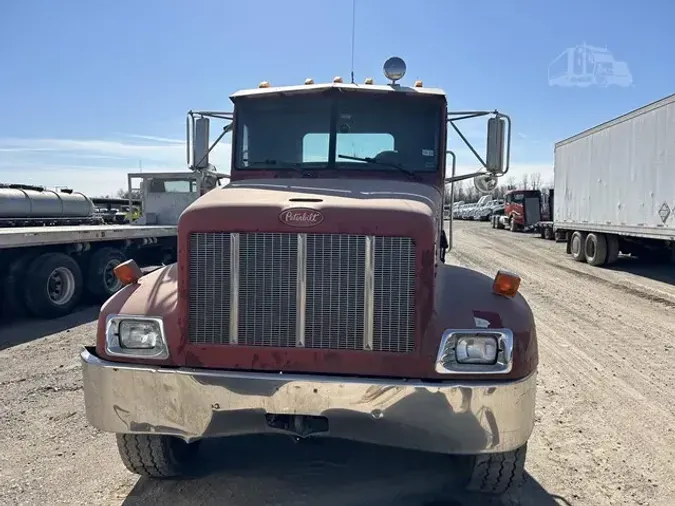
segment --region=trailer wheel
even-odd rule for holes
[[[20,318],[28,315],[28,309],[25,303],[23,279],[25,279],[27,268],[30,264],[38,255],[35,251],[20,256],[12,261],[7,269],[3,286],[3,313],[12,318]]]
[[[80,267],[72,257],[62,253],[46,253],[38,257],[30,264],[26,278],[25,289],[26,305],[33,315],[43,318],[56,318],[71,313],[80,301],[83,291],[83,277]]]
[[[104,247],[93,254],[90,260],[87,276],[87,290],[97,301],[102,302],[106,300],[120,289],[122,288],[122,284],[115,276],[113,269],[126,260],[126,256],[119,250],[111,247]]]
[[[589,233],[586,238],[584,246],[586,259],[587,263],[593,266],[601,266],[605,264],[607,260],[607,241],[605,235],[600,233]]]
[[[585,233],[579,231],[575,231],[572,235],[571,239],[570,250],[572,256],[575,261],[582,262],[586,261],[585,248],[585,243],[586,237]]]
[[[610,265],[614,263],[618,260],[620,252],[619,240],[617,236],[612,234],[606,235],[607,245],[607,259],[606,264]]]
[[[117,443],[120,456],[125,466],[131,472],[146,477],[163,479],[177,477],[185,474],[190,469],[200,442],[188,443],[179,438],[173,436],[159,435],[117,434]]]
[[[469,480],[465,487],[469,491],[493,495],[500,495],[517,490],[524,483],[524,471],[527,449],[527,443],[514,451],[492,454],[484,454],[468,457]]]

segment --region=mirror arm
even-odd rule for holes
[[[444,179],[444,183],[452,183],[476,177],[478,176],[491,175],[489,172],[481,171],[473,173],[465,174],[459,176],[455,176],[448,178]]]
[[[453,217],[454,209],[454,184],[456,173],[456,155],[453,151],[449,150],[445,154],[452,156],[452,165],[450,181],[450,206],[449,229],[449,233],[447,237],[446,237],[448,245],[447,251],[452,251],[453,241],[453,223],[454,215]],[[449,181],[446,178],[445,182]],[[443,224],[443,217],[441,221]]]
[[[469,119],[480,117],[493,114],[497,118],[505,118],[508,130],[506,143],[505,166],[503,172],[494,175],[497,177],[502,177],[507,173],[510,167],[510,153],[512,130],[511,118],[507,114],[501,113],[497,110],[491,111],[459,111],[447,113],[447,120],[465,144],[470,150],[483,167],[487,170],[487,164],[477,152],[455,124],[454,122]],[[463,180],[472,176],[461,176]],[[472,175],[481,175],[484,173],[476,173]]]
[[[471,151],[474,155],[479,161],[483,167],[487,169],[487,164],[473,147],[469,141],[466,138],[455,124],[451,120],[450,124],[456,132],[460,137],[464,143]]]

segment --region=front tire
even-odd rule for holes
[[[120,457],[126,468],[133,473],[150,478],[165,479],[183,476],[189,471],[197,453],[198,443],[187,443],[181,439],[173,436],[159,435],[117,434],[117,441]]]
[[[482,454],[466,458],[465,465],[468,466],[464,469],[468,476],[468,480],[465,487],[468,491],[492,495],[502,495],[508,492],[512,492],[521,487],[524,481],[524,470],[527,451],[527,443],[521,447],[513,451],[503,453],[487,454]]]

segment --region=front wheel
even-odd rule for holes
[[[474,456],[463,457],[463,470],[468,478],[465,487],[468,491],[494,495],[502,495],[508,492],[512,492],[521,487],[524,481],[524,471],[527,449],[527,443],[521,447],[510,452],[490,454],[482,454]]]
[[[157,435],[125,434],[117,434],[117,440],[118,448],[121,459],[130,472],[143,476],[162,479],[175,478],[187,474],[196,456],[199,442],[193,443],[187,443],[181,439],[173,436]]]

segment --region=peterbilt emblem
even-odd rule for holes
[[[291,208],[280,213],[279,218],[281,222],[287,225],[297,227],[313,227],[323,222],[324,218],[322,213],[313,209],[303,208]]]

